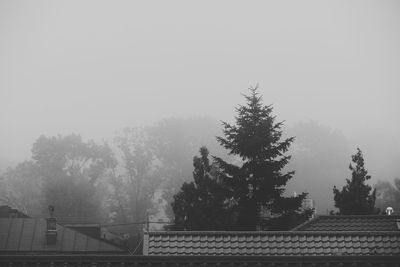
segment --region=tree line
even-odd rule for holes
[[[313,207],[303,206],[308,193],[297,194],[292,196],[285,194],[285,187],[287,182],[294,177],[295,171],[283,171],[292,156],[286,154],[295,137],[282,139],[282,129],[283,122],[275,122],[276,117],[272,113],[272,106],[265,106],[256,88],[250,88],[250,95],[245,95],[246,105],[241,105],[236,109],[235,124],[223,123],[223,137],[217,137],[218,143],[239,159],[237,164],[229,163],[215,155],[210,163],[209,153],[206,147],[200,148],[200,157],[194,157],[194,170],[193,175],[194,181],[183,184],[180,191],[175,195],[172,204],[175,216],[171,230],[288,230],[310,218],[313,213]],[[371,178],[364,166],[364,160],[361,150],[357,148],[357,153],[351,157],[354,165],[350,164],[349,168],[352,172],[352,178],[346,180],[347,184],[340,191],[335,185],[333,189],[335,205],[339,210],[337,214],[348,215],[375,214],[380,211],[375,208],[376,190],[364,182]]]
[[[41,135],[32,146],[32,158],[8,169],[0,178],[0,201],[31,215],[45,215],[48,203],[56,206],[56,214],[60,217],[89,217],[102,222],[121,222],[144,221],[148,213],[159,219],[172,218],[173,223],[167,229],[176,230],[286,230],[306,220],[313,214],[313,210],[304,205],[308,193],[290,194],[287,190],[287,184],[296,174],[288,168],[291,157],[288,153],[296,138],[283,136],[283,122],[277,122],[271,106],[265,106],[257,88],[250,88],[250,95],[244,95],[246,103],[237,107],[234,124],[222,122],[222,131],[218,131],[219,124],[207,118],[187,119],[166,119],[151,127],[127,128],[116,136],[112,144],[98,144],[92,141],[85,141],[78,135],[47,137]],[[339,214],[373,214],[379,212],[375,204],[376,200],[382,206],[397,203],[400,193],[398,179],[394,187],[388,182],[379,182],[374,189],[366,183],[370,178],[364,164],[363,153],[358,149],[350,165],[352,175],[341,190],[333,187],[333,198]],[[200,147],[200,154],[191,160]],[[218,135],[215,141],[208,137]]]
[[[52,136],[41,136],[32,144],[31,158],[9,168],[0,175],[0,205],[9,205],[31,216],[48,216],[47,208],[49,204],[55,205],[55,214],[59,217],[90,217],[102,223],[123,223],[147,220],[147,214],[155,216],[161,213],[161,219],[167,219],[172,211],[169,205],[169,201],[185,180],[191,177],[192,157],[200,146],[205,144],[221,154],[221,150],[210,137],[215,136],[219,127],[218,122],[208,117],[198,117],[186,119],[174,118],[165,119],[150,127],[138,127],[126,128],[117,134],[111,143],[99,143],[83,140],[81,136],[76,134]]]

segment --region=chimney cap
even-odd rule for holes
[[[387,207],[385,211],[386,214],[390,216],[393,212],[394,214],[394,209],[391,207]]]
[[[54,217],[54,213],[55,207],[53,205],[49,205],[48,208],[50,216],[50,217]]]

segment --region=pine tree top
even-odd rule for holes
[[[230,154],[239,155],[244,161],[249,160],[271,160],[284,154],[289,148],[290,144],[294,141],[294,137],[281,141],[282,133],[281,129],[283,122],[275,123],[275,116],[272,116],[272,105],[264,105],[262,101],[262,97],[258,92],[258,87],[253,87],[249,89],[250,95],[243,95],[246,100],[246,105],[240,105],[236,109],[237,114],[235,117],[236,124],[232,125],[223,121],[223,132],[225,136],[216,138],[224,148],[228,149]]]

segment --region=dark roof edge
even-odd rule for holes
[[[84,224],[78,223],[80,224],[70,223],[61,223],[57,222],[57,224],[62,226],[70,228],[79,227],[101,227],[101,225],[99,224],[94,223],[92,224]]]
[[[130,252],[128,250],[118,251],[97,251],[99,250],[91,251],[60,251],[58,250],[48,251],[6,251],[2,250],[4,251],[0,251],[0,258],[6,256],[16,256],[20,257],[24,256],[26,257],[35,256],[33,257],[39,256],[43,256],[43,255],[52,257],[59,256],[61,257],[66,256],[70,257],[75,255],[79,257],[83,256],[94,255],[100,255],[98,256],[105,255],[103,256],[110,255],[108,256],[115,255],[130,255]]]
[[[296,231],[302,229],[307,226],[313,224],[322,219],[329,218],[338,219],[359,218],[380,218],[385,219],[383,218],[394,219],[400,219],[400,215],[352,215],[317,215],[316,217],[301,224],[291,229],[290,231]]]
[[[366,236],[385,235],[396,235],[396,236],[400,235],[400,231],[328,231],[330,232],[324,231],[153,231],[148,233],[149,236],[154,235],[215,235],[283,235],[287,236],[296,235],[323,235],[327,236],[334,235],[362,235]]]
[[[400,215],[319,215],[316,217],[321,218],[399,218],[400,220]]]
[[[80,261],[84,260],[97,261],[135,261],[139,260],[142,261],[152,260],[161,262],[182,261],[186,262],[187,261],[205,260],[215,262],[223,260],[229,261],[256,260],[275,260],[284,262],[287,261],[300,261],[300,262],[313,260],[330,261],[338,262],[338,259],[346,261],[374,260],[393,261],[398,262],[400,255],[390,255],[386,256],[376,255],[339,255],[317,256],[268,256],[236,255],[214,256],[210,255],[196,256],[154,256],[132,255],[121,254],[117,255],[97,254],[92,254],[88,253],[87,255],[67,254],[47,255],[18,255],[18,259],[15,254],[0,254],[0,262],[7,260],[15,260],[22,261],[33,260],[59,260],[64,259],[71,260],[75,259]]]

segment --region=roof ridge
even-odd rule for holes
[[[341,231],[394,231],[399,229],[393,227],[400,218],[398,215],[393,216],[383,215],[318,215],[318,216],[295,227],[290,231],[308,231],[323,230],[330,231],[332,230]]]
[[[365,218],[389,218],[387,219],[394,218],[400,218],[400,215],[318,215],[319,218]]]
[[[337,235],[339,234],[346,235],[400,235],[400,231],[327,231],[267,231],[224,231],[151,231],[144,234],[153,235],[234,235],[294,235]]]

